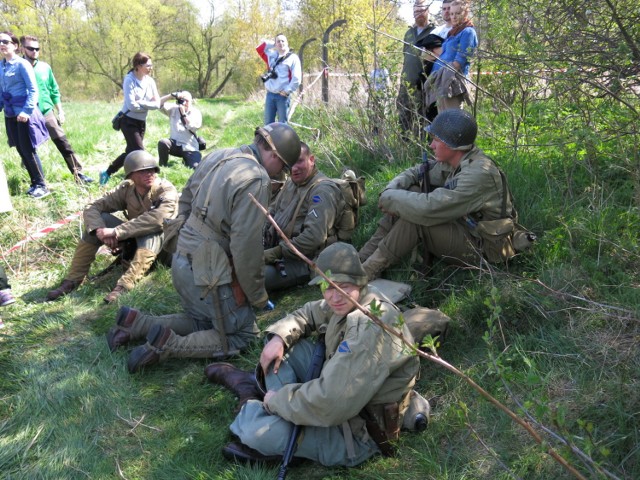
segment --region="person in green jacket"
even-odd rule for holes
[[[390,442],[397,439],[419,370],[419,359],[396,337],[375,324],[334,287],[323,284],[322,289],[323,300],[313,301],[267,328],[266,333],[268,341],[262,350],[259,367],[265,375],[266,392],[263,397],[255,386],[252,374],[241,371],[227,363],[213,363],[204,370],[209,380],[229,388],[240,397],[242,408],[229,428],[240,439],[223,447],[223,455],[230,459],[252,461],[277,460],[285,450],[292,424],[305,426],[294,456],[309,459],[327,466],[355,466],[377,454],[392,455]],[[318,257],[317,266],[352,299],[369,308],[375,303],[379,308],[378,316],[384,324],[413,343],[413,338],[406,325],[397,323],[401,311],[372,286],[368,286],[365,272],[353,245],[337,242],[323,250]],[[313,337],[323,336],[326,350],[320,376],[304,383],[305,373],[313,356],[314,346]],[[310,284],[322,284],[323,277],[315,277]]]
[[[38,88],[38,106],[45,119],[45,124],[51,139],[63,157],[76,182],[90,183],[94,180],[82,173],[82,167],[75,152],[70,144],[62,127],[65,121],[65,114],[61,104],[59,88],[49,63],[38,60],[41,48],[37,36],[25,35],[20,38],[24,58],[33,66]],[[54,106],[57,112],[57,119],[53,112]]]

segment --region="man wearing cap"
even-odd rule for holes
[[[397,439],[419,369],[419,359],[408,350],[399,339],[375,324],[334,287],[321,285],[323,300],[311,301],[266,329],[267,341],[260,356],[260,367],[264,375],[266,392],[263,396],[251,373],[243,372],[227,363],[213,363],[204,370],[208,379],[242,394],[240,411],[229,429],[240,439],[223,447],[223,455],[229,459],[255,461],[279,460],[286,447],[292,424],[305,425],[294,456],[310,459],[327,466],[354,466],[379,453],[393,455],[392,442]],[[413,338],[406,325],[398,326],[399,310],[372,286],[368,286],[366,275],[353,246],[339,242],[326,248],[318,257],[317,264],[351,299],[369,308],[374,303],[380,307],[378,316],[384,324],[400,333],[411,343]],[[326,348],[319,378],[304,382],[304,376],[314,352],[314,343],[323,338]],[[319,285],[323,278],[317,277],[310,283]]]
[[[279,123],[273,123],[256,129],[253,144],[214,151],[205,157],[188,181],[180,197],[178,218],[183,220],[172,261],[173,284],[181,298],[183,312],[164,316],[147,315],[129,307],[122,307],[116,316],[116,325],[106,337],[112,351],[132,340],[147,339],[146,343],[132,350],[127,363],[131,373],[169,358],[219,358],[234,354],[246,348],[258,334],[253,308],[263,309],[269,300],[264,283],[262,233],[264,215],[252,201],[250,195],[267,208],[270,194],[270,177],[276,177],[283,169],[292,167],[300,156],[300,140],[292,127]]]
[[[182,158],[186,166],[195,169],[201,160],[201,155],[197,138],[196,132],[202,125],[202,114],[193,104],[192,94],[186,90],[169,94],[160,98],[160,111],[169,117],[170,125],[170,138],[159,139],[158,146],[159,164],[167,167],[169,155]],[[172,97],[176,99],[176,103],[166,103]]]
[[[167,180],[158,178],[157,174],[160,170],[157,160],[146,151],[134,151],[127,155],[124,162],[125,180],[113,190],[86,206],[83,215],[85,231],[76,248],[69,272],[59,287],[47,293],[47,301],[55,300],[69,293],[78,287],[86,277],[101,245],[106,245],[115,253],[121,251],[129,264],[113,290],[103,299],[108,303],[115,301],[120,295],[131,289],[148,271],[162,249],[163,241],[163,220],[174,218],[177,212],[178,196],[176,188]],[[126,222],[115,216],[113,212],[123,212]]]
[[[300,158],[292,167],[290,176],[270,209],[274,219],[296,248],[309,258],[314,259],[324,247],[337,240],[336,220],[345,207],[345,202],[338,186],[317,168],[315,158],[307,144],[302,142]],[[269,292],[303,284],[309,281],[310,274],[308,265],[297,257],[280,237],[271,223],[266,222],[264,234],[265,258],[265,280],[266,288]]]
[[[418,244],[423,243],[426,255],[440,258],[449,263],[467,265],[477,265],[482,254],[489,260],[507,260],[515,254],[511,244],[514,225],[517,216],[504,175],[490,158],[474,145],[477,133],[477,123],[469,113],[462,110],[446,110],[438,115],[428,129],[432,137],[431,147],[436,160],[409,169],[393,179],[379,197],[379,207],[385,214],[395,216],[397,220],[363,264],[370,280],[377,277],[385,269],[398,262]],[[495,237],[485,230],[496,226],[501,227],[501,233],[495,232]],[[421,191],[410,190],[415,185],[422,185]]]
[[[415,24],[406,31],[404,38],[404,58],[399,91],[396,101],[401,128],[405,136],[410,132],[417,136],[422,135],[423,98],[422,91],[422,85],[426,77],[424,69],[425,65],[421,58],[420,48],[416,47],[431,31],[435,25],[429,23],[429,6],[426,0],[416,0],[413,9],[413,13]]]

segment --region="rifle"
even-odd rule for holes
[[[325,352],[326,348],[324,340],[324,336],[321,336],[315,346],[311,362],[306,372],[304,380],[305,383],[319,377],[321,372],[325,357]],[[298,438],[301,432],[302,426],[298,425],[293,425],[287,445],[283,457],[282,463],[276,480],[285,480],[288,467],[293,458],[297,443]]]

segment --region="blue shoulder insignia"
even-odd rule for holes
[[[351,350],[346,340],[345,340],[341,342],[338,347],[338,352],[341,353],[351,353]]]

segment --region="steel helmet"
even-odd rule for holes
[[[288,169],[291,169],[298,160],[301,152],[301,142],[296,132],[289,125],[282,123],[275,122],[256,129],[255,134],[260,135],[276,153],[280,159],[284,162]]]
[[[124,160],[124,166],[125,178],[129,178],[130,174],[137,171],[154,168],[157,174],[160,170],[158,160],[145,150],[137,150],[129,153]]]
[[[477,124],[473,116],[467,112],[461,109],[450,109],[445,110],[438,114],[431,124],[427,128],[428,133],[442,141],[449,147],[454,150],[469,150],[473,147],[477,134]]]

